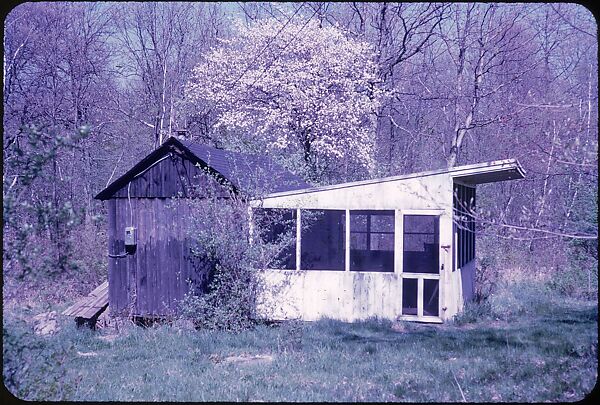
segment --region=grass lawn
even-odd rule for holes
[[[253,330],[237,334],[223,332],[180,329],[166,325],[148,328],[130,327],[120,333],[113,341],[101,339],[107,332],[76,329],[70,319],[61,320],[61,330],[50,338],[33,335],[32,326],[21,320],[30,314],[25,311],[4,314],[4,384],[19,398],[50,400],[177,401],[558,401],[577,401],[593,390],[597,377],[597,303],[542,297],[534,304],[527,303],[501,311],[483,311],[469,319],[469,312],[455,323],[440,325],[405,323],[394,326],[391,322],[372,320],[351,324],[328,320],[311,323],[289,323],[276,326],[259,325]],[[272,360],[241,363],[228,361],[227,356],[252,355],[270,355]]]

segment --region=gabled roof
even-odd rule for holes
[[[299,177],[293,174],[267,157],[223,150],[210,147],[191,141],[178,139],[174,137],[170,137],[159,147],[144,158],[128,171],[117,179],[96,195],[95,199],[105,200],[109,198],[137,175],[150,167],[165,154],[170,151],[176,151],[182,153],[189,159],[207,168],[215,175],[230,183],[238,191],[246,190],[257,184],[256,176],[257,172],[268,181],[270,189],[274,192],[281,192],[311,187]]]
[[[182,140],[181,143],[187,147],[193,154],[234,184],[237,188],[242,190],[246,189],[253,184],[256,179],[252,178],[251,175],[256,175],[257,170],[261,171],[260,176],[266,177],[270,184],[272,192],[279,192],[292,190],[309,187],[311,186],[300,178],[265,156],[242,153],[213,148],[198,143]]]
[[[274,192],[267,195],[264,198],[285,196],[352,187],[387,182],[444,174],[448,174],[454,179],[467,184],[478,184],[524,178],[526,174],[517,159],[506,159],[494,161],[443,169],[434,170],[409,174],[366,180],[335,184],[331,185],[284,191],[285,192]]]

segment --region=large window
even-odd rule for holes
[[[394,210],[366,210],[364,211],[350,211],[350,271],[394,272]]]
[[[345,210],[301,210],[302,223],[301,240],[301,263],[300,268],[303,270],[337,270],[341,271],[345,270]]]
[[[403,272],[414,273],[439,273],[439,217],[431,215],[404,215],[404,222],[403,249]]]
[[[468,263],[475,259],[475,222],[473,216],[473,212],[475,208],[476,199],[475,188],[454,183],[454,197],[453,201],[454,207],[454,223],[453,221],[454,235],[458,238],[454,242],[457,247],[457,252],[452,252],[458,254],[455,258],[456,268],[462,268]]]
[[[290,209],[258,208],[253,210],[253,221],[255,225],[255,234],[262,239],[265,244],[265,252],[272,259],[268,267],[279,269],[296,269],[296,209]]]

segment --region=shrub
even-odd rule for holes
[[[511,320],[525,314],[541,314],[551,312],[555,306],[555,302],[559,299],[547,283],[537,281],[533,281],[521,280],[523,281],[512,283],[504,283],[500,284],[496,292],[490,296],[489,301],[491,315],[496,319],[507,320]]]
[[[499,270],[494,256],[483,256],[480,260],[476,261],[478,265],[475,274],[475,288],[474,299],[476,303],[481,303],[488,299],[491,294],[495,291],[499,280]]]
[[[237,332],[244,330],[252,326],[257,318],[256,308],[257,280],[246,268],[243,275],[240,271],[234,272],[217,264],[212,275],[212,279],[207,291],[203,293],[195,292],[188,293],[180,304],[181,315],[185,318],[193,321],[195,327],[213,329],[222,329]]]
[[[462,325],[490,319],[492,316],[492,311],[491,306],[489,301],[485,300],[480,302],[474,301],[470,301],[466,302],[464,306],[462,311],[452,318],[453,322],[457,325]]]
[[[208,264],[206,274],[199,278],[203,282],[192,285],[189,292],[180,304],[181,315],[194,323],[196,327],[240,331],[253,325],[261,316],[257,308],[264,289],[259,270],[264,269],[276,262],[282,251],[295,240],[295,232],[284,232],[271,241],[262,238],[269,233],[266,229],[272,224],[282,222],[278,212],[272,212],[260,221],[253,221],[252,231],[250,227],[250,212],[248,202],[243,198],[232,194],[232,198],[221,198],[218,192],[213,193],[209,191],[209,198],[184,202],[192,205],[190,223],[187,233],[194,245],[192,255]]]
[[[9,320],[5,319],[3,325],[3,380],[6,388],[16,397],[27,400],[63,400],[68,398],[74,387],[66,377],[67,370],[65,363],[72,349],[69,343],[58,337],[42,337],[34,334],[30,326],[21,321]]]

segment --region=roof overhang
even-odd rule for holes
[[[450,171],[452,178],[463,183],[475,185],[480,184],[519,179],[523,179],[526,175],[524,170],[516,159],[503,160],[464,166],[458,167]]]

